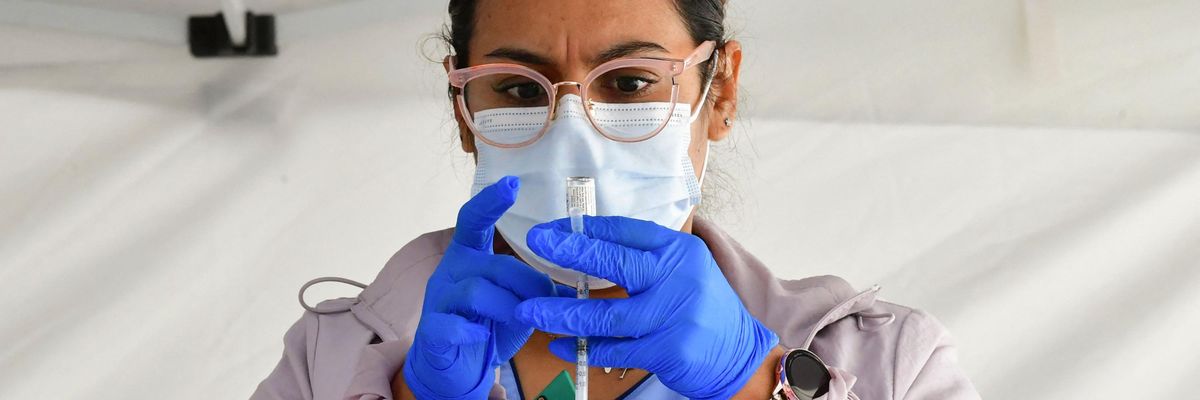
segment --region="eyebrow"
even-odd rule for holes
[[[597,65],[619,58],[630,56],[635,54],[657,52],[669,54],[669,51],[663,46],[656,43],[643,41],[631,41],[618,44],[598,54],[592,61],[593,66]]]
[[[596,55],[591,61],[592,67],[615,59],[642,53],[670,53],[667,49],[660,44],[644,41],[628,41],[616,45]],[[493,58],[501,58],[537,66],[544,66],[554,64],[548,57],[527,50],[518,48],[502,47],[487,53],[484,57]]]
[[[494,50],[486,54],[485,57],[494,58],[503,58],[522,63],[540,66],[553,64],[548,58],[523,49],[502,47]]]

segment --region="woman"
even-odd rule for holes
[[[534,398],[562,371],[574,371],[575,336],[589,337],[590,397],[599,399],[770,398],[958,399],[979,397],[955,362],[955,350],[943,327],[926,313],[874,299],[878,288],[858,292],[831,275],[784,282],[710,222],[694,218],[710,142],[726,137],[735,118],[742,49],[737,41],[725,39],[724,0],[498,1],[452,1],[447,39],[456,54],[445,61],[464,152],[475,154],[477,166],[473,197],[460,210],[456,228],[425,234],[402,248],[357,298],[328,300],[308,312],[286,333],[284,358],[252,397],[264,399],[365,399]],[[566,177],[594,177],[597,216],[584,218],[583,233],[574,233],[563,206]],[[592,299],[576,299],[573,286],[580,271],[589,275]]]

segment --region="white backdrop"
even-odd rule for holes
[[[717,165],[740,198],[718,209],[717,220],[784,278],[837,273],[861,288],[879,282],[886,299],[933,311],[959,338],[962,362],[986,398],[1194,397],[1200,360],[1200,306],[1200,24],[1200,2],[1193,0],[790,1],[734,0],[731,20],[746,48],[743,117],[731,141],[718,146]],[[448,227],[469,186],[472,166],[455,141],[440,67],[424,58],[420,39],[440,29],[442,1],[265,1],[249,5],[280,16],[281,56],[254,60],[194,60],[180,43],[186,14],[215,12],[216,1],[178,0],[160,2],[67,0],[36,3],[0,0],[0,292],[0,398],[183,399],[246,398],[279,359],[282,333],[301,313],[295,291],[307,279],[332,274],[369,282],[395,250],[422,232]],[[114,22],[86,28],[36,17],[42,3]],[[310,291],[309,300],[356,294],[351,288],[328,285]]]

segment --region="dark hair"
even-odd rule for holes
[[[725,8],[727,0],[674,0],[675,7],[697,45],[705,41],[712,40],[716,42],[719,48],[724,45],[726,32],[725,21],[726,12]],[[474,33],[475,15],[477,0],[449,0],[448,12],[450,21],[442,33],[442,38],[457,56],[459,69],[465,67],[468,56],[468,44]],[[700,69],[704,80],[710,79],[711,67],[706,64]],[[707,62],[717,62],[711,59]]]

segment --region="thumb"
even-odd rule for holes
[[[514,176],[505,176],[495,183],[485,188],[465,203],[460,209],[453,239],[458,244],[482,251],[490,251],[493,237],[493,226],[504,213],[516,202],[519,186],[519,179]]]
[[[491,334],[487,327],[469,320],[459,315],[443,313],[430,313],[421,317],[426,320],[421,325],[416,334],[424,343],[441,348],[482,343],[487,341]]]

